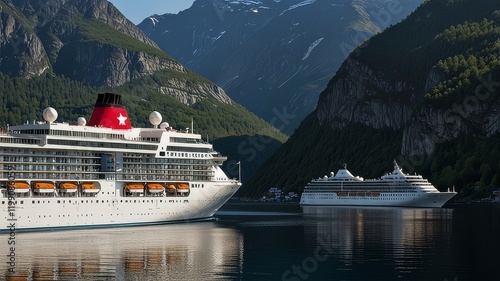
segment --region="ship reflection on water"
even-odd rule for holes
[[[0,255],[0,272],[5,272],[5,280],[154,280],[163,280],[167,277],[171,280],[210,280],[222,275],[237,273],[241,264],[240,255],[243,251],[243,237],[235,230],[218,226],[211,222],[140,227],[29,233],[17,233],[15,249],[16,261],[14,274],[8,272],[7,255]]]
[[[330,268],[336,268],[330,272],[323,272],[324,275],[329,274],[340,280],[348,279],[361,280],[368,278],[372,280],[390,280],[396,278],[402,278],[406,280],[419,280],[419,274],[425,274],[433,266],[426,262],[440,256],[444,257],[451,256],[451,238],[453,234],[453,209],[434,209],[359,207],[303,206],[304,219],[311,221],[305,228],[305,234],[308,248],[320,247],[323,253],[329,257]]]

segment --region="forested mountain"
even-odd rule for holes
[[[104,0],[53,0],[49,1],[27,0],[0,0],[0,126],[42,119],[42,111],[46,106],[57,108],[61,122],[75,123],[79,116],[89,117],[97,93],[108,91],[123,94],[133,127],[147,125],[149,113],[156,109],[172,127],[180,129],[190,127],[193,119],[195,131],[210,139],[232,136],[242,136],[242,142],[250,135],[263,135],[281,144],[287,137],[269,124],[229,98],[221,87],[191,71],[158,48],[156,44],[126,18],[111,4]],[[264,159],[275,149],[263,151],[258,159]],[[259,165],[258,160],[252,165]]]
[[[352,49],[369,37],[391,25],[400,22],[424,0],[288,0],[284,1],[270,0],[251,1],[247,0],[196,0],[191,8],[176,14],[154,15],[137,25],[164,50],[188,67],[214,81],[224,89],[231,98],[287,133],[292,133],[302,119],[315,108],[320,93]],[[288,116],[286,123],[278,120],[280,116]]]
[[[283,187],[287,190],[301,191],[304,185],[313,178],[336,172],[339,163],[347,163],[352,173],[367,178],[377,177],[391,170],[392,159],[398,160],[405,170],[422,174],[443,191],[454,186],[461,192],[460,196],[470,196],[472,186],[481,190],[473,196],[487,195],[492,188],[500,186],[500,0],[430,0],[422,4],[418,9],[402,22],[369,39],[351,53],[319,98],[317,109],[305,119],[288,142],[279,149],[244,186],[242,191],[244,196],[258,196],[271,186]]]

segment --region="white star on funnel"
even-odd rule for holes
[[[126,125],[125,122],[128,118],[124,116],[122,116],[121,112],[119,117],[116,118],[119,120],[119,125]]]

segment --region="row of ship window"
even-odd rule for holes
[[[373,197],[357,197],[353,198],[349,198],[350,201],[350,199],[367,200],[393,200],[404,199],[404,197],[394,198],[393,197],[389,198]],[[317,198],[318,199],[338,199],[338,197],[319,197],[321,198]],[[313,198],[313,199],[317,199],[315,198]],[[343,198],[346,199],[348,198]]]
[[[189,203],[189,200],[159,200],[159,203]],[[51,200],[31,200],[32,204],[43,204],[47,203],[48,204],[52,202]],[[142,203],[140,202],[141,200],[120,200],[120,203]],[[158,203],[158,200],[142,200],[142,202],[143,203]],[[109,200],[95,200],[95,203],[110,203]],[[84,200],[80,200],[80,203],[94,203],[94,200]],[[57,200],[57,204],[65,204],[67,200]],[[17,201],[16,199],[15,204],[24,204],[24,200]],[[2,201],[2,205],[8,204],[9,201]],[[72,200],[68,200],[68,203],[72,203]],[[74,200],[74,203],[78,203],[78,200]]]
[[[116,216],[131,215],[129,216],[138,215],[142,215],[140,216],[149,215],[160,215],[157,213],[130,213],[128,214],[116,214]],[[94,214],[90,213],[92,214],[86,214],[76,215],[76,217],[93,217]],[[43,215],[43,218],[49,217],[49,218],[53,217],[50,215]],[[58,217],[66,217],[66,215],[62,214],[64,215],[58,215]],[[42,218],[42,215],[38,215],[38,218]],[[72,216],[68,214],[67,217],[71,217]],[[164,215],[167,213],[162,213],[160,214]],[[31,216],[27,216],[28,220],[30,217]],[[168,215],[173,214],[169,212]],[[113,216],[113,214],[110,214],[110,216]],[[104,216],[102,213],[101,216]]]
[[[160,156],[164,156],[181,157],[188,157],[205,158],[210,158],[211,154],[199,153],[194,153],[176,152],[162,152],[164,151],[160,152]]]

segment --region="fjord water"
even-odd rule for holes
[[[161,225],[157,226],[25,233],[15,233],[16,274],[9,274],[7,235],[0,235],[2,254],[0,258],[1,277],[13,280],[450,280],[497,280],[500,261],[500,204],[459,205],[438,209],[333,207],[305,207],[301,209],[298,205],[287,205],[243,203],[227,205],[216,214],[216,220],[205,222]]]

